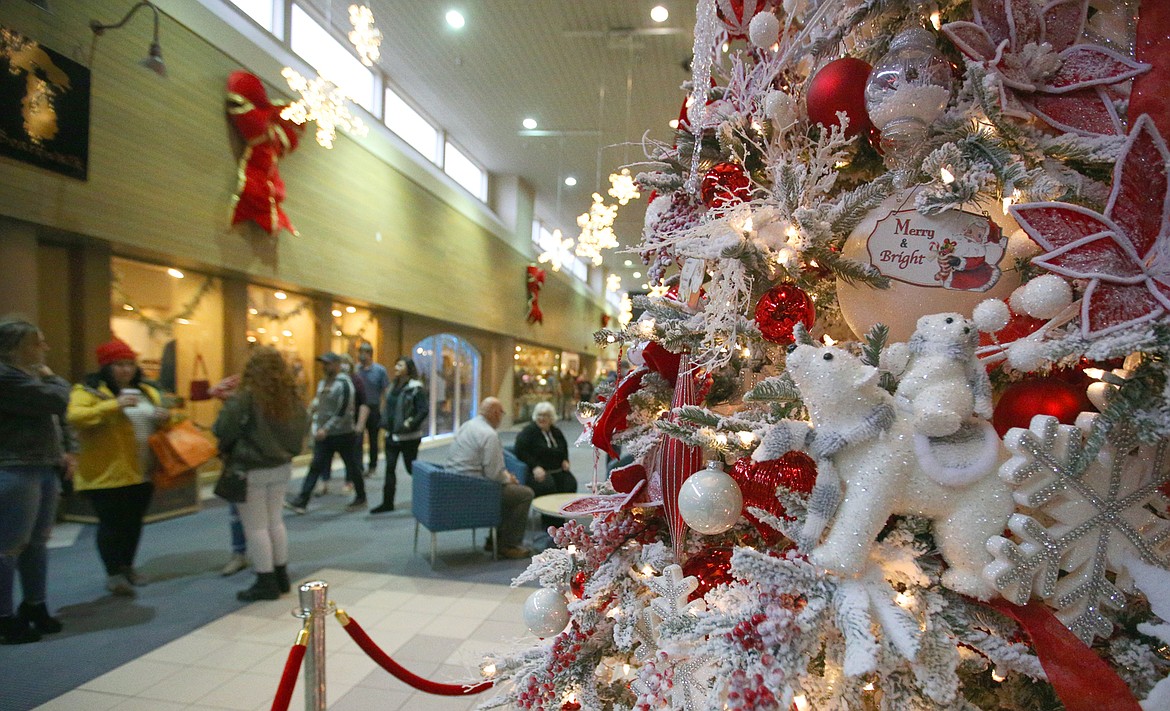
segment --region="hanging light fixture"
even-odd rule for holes
[[[146,7],[150,9],[153,14],[153,39],[148,51],[148,56],[138,63],[163,77],[167,76],[166,67],[162,57],[159,35],[160,16],[157,7],[148,0],[142,0],[133,6],[121,20],[114,24],[104,24],[94,20],[90,20],[90,27],[94,34],[100,36],[107,30],[122,28],[140,8]]]

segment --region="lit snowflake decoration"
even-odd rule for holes
[[[348,38],[355,48],[363,64],[372,67],[381,54],[379,49],[383,36],[375,25],[371,9],[366,6],[355,5],[349,5],[348,11],[350,21],[354,29],[348,33]]]
[[[537,261],[542,264],[547,263],[554,272],[559,272],[562,266],[562,256],[568,253],[572,248],[574,244],[574,240],[567,238],[563,238],[562,232],[556,228],[552,233],[552,239],[557,246],[540,254]]]
[[[1133,555],[1150,565],[1170,568],[1170,522],[1155,512],[1166,511],[1166,496],[1160,491],[1169,478],[1166,440],[1154,445],[1140,445],[1130,429],[1118,424],[1110,433],[1108,443],[1096,457],[1085,457],[1085,434],[1077,427],[1062,424],[1051,416],[1035,416],[1029,429],[1013,428],[1003,440],[1014,456],[1000,468],[1000,476],[1015,485],[1016,502],[1033,510],[1032,515],[1014,513],[1007,524],[1017,540],[996,536],[987,543],[995,559],[985,570],[985,577],[1011,602],[1024,605],[1033,594],[1055,608],[1057,617],[1086,643],[1112,632],[1112,624],[1102,611],[1102,605],[1118,610],[1124,603],[1123,591],[1131,591],[1133,586],[1125,565]]]
[[[606,288],[607,292],[617,292],[621,290],[622,284],[620,275],[610,273],[606,279]]]
[[[585,259],[591,260],[594,265],[601,265],[603,260],[602,250],[616,248],[619,244],[612,228],[618,208],[616,205],[605,205],[600,194],[592,193],[593,203],[588,212],[578,216],[577,223],[582,230],[577,240],[576,255]]]
[[[311,81],[288,66],[281,71],[291,89],[301,95],[300,99],[283,109],[280,117],[300,125],[313,120],[317,125],[315,137],[321,146],[331,150],[338,128],[358,137],[368,134],[368,128],[362,120],[349,111],[347,106],[348,96],[337,85],[319,76]]]
[[[607,193],[617,200],[620,205],[625,206],[632,200],[640,199],[640,193],[635,184],[634,179],[628,168],[624,168],[618,173],[609,174],[609,180],[611,186]]]

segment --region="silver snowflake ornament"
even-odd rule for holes
[[[1033,595],[1054,608],[1056,616],[1086,643],[1112,632],[1112,625],[1102,608],[1119,609],[1124,603],[1123,593],[1133,588],[1125,563],[1132,555],[1161,568],[1170,568],[1170,522],[1157,513],[1166,509],[1165,495],[1160,490],[1170,478],[1167,460],[1167,440],[1154,445],[1140,444],[1129,427],[1116,424],[1108,435],[1106,445],[1094,457],[1085,449],[1086,430],[1062,424],[1050,416],[1035,416],[1029,429],[1013,428],[1003,440],[1013,456],[1001,466],[1000,476],[1015,486],[1015,501],[1030,512],[1013,514],[1007,523],[1015,539],[995,536],[987,542],[994,559],[985,570],[985,577],[1011,602],[1024,605]],[[1103,426],[1094,419],[1085,429]]]

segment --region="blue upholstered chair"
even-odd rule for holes
[[[514,445],[507,445],[504,449],[505,466],[507,470],[516,476],[520,484],[527,486],[531,486],[531,477],[529,467],[516,456]]]
[[[475,528],[495,529],[501,521],[501,486],[495,482],[445,471],[441,465],[418,459],[413,464],[412,487],[412,513],[416,519],[414,550],[417,554],[419,525],[425,526],[431,534],[431,565],[434,566],[437,532],[453,530],[472,529],[472,540],[475,547]],[[498,536],[493,535],[493,557],[495,557]]]

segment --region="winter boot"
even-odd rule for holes
[[[11,645],[35,642],[41,640],[41,634],[29,626],[22,617],[8,615],[10,616],[0,616],[0,644]]]
[[[250,602],[260,600],[275,600],[279,599],[280,595],[277,579],[277,574],[274,572],[258,573],[256,580],[252,587],[238,592],[237,599],[243,602]]]
[[[38,632],[42,634],[51,634],[59,632],[63,629],[62,623],[57,619],[52,617],[49,613],[45,603],[31,604],[24,602],[18,608],[17,616]]]
[[[276,577],[278,590],[281,594],[290,592],[291,587],[290,580],[287,569],[287,565],[277,565],[274,570]]]

